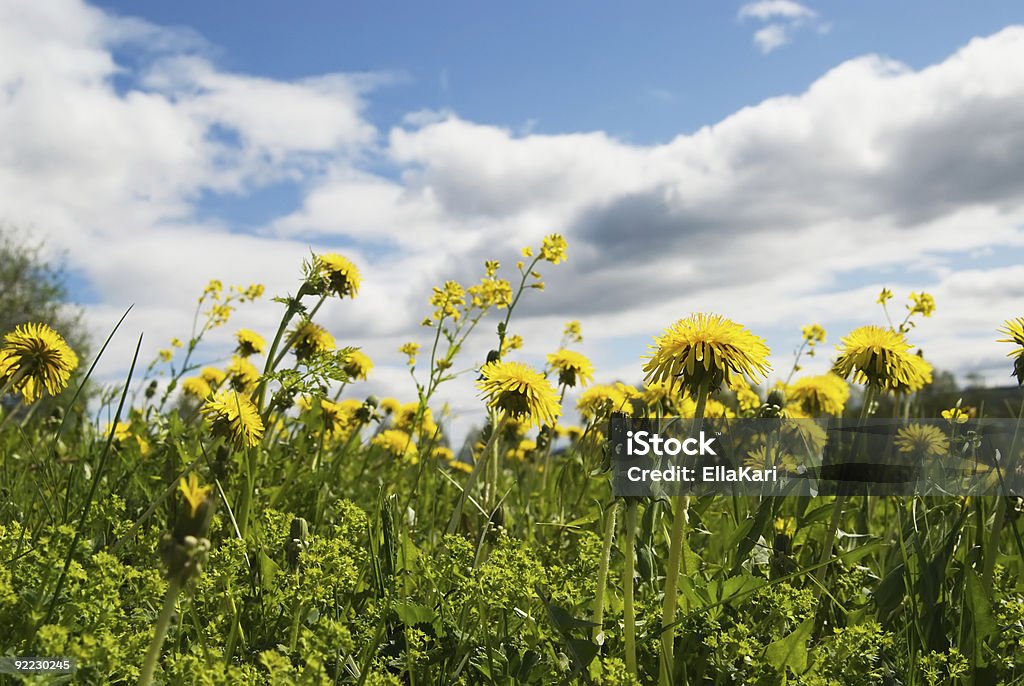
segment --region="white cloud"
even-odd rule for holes
[[[794,33],[806,27],[812,27],[820,36],[830,32],[831,24],[820,19],[818,13],[806,6],[790,0],[759,0],[761,1],[744,4],[737,13],[738,20],[752,20],[770,23],[754,32],[752,40],[761,52],[767,54],[791,42]]]
[[[789,38],[786,27],[780,24],[771,24],[756,31],[753,37],[754,42],[762,52],[768,53],[784,45],[789,42]]]
[[[762,0],[742,5],[738,13],[739,19],[748,19],[769,20],[777,18],[794,19],[802,19],[816,17],[816,12],[801,4],[788,0]]]

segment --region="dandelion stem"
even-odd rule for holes
[[[159,660],[171,620],[175,610],[177,598],[181,589],[181,584],[178,576],[171,576],[162,608],[155,627],[155,631],[140,674],[138,686],[149,686],[152,682],[156,666]]]
[[[614,501],[606,511],[602,553],[598,572],[593,614],[593,634],[595,642],[602,643],[604,608],[604,597],[615,527],[616,515],[619,503]]]
[[[496,413],[491,413],[492,431],[488,441],[481,454],[480,460],[477,461],[463,489],[459,499],[449,521],[446,533],[451,535],[456,532],[465,504],[470,492],[478,481],[481,473],[486,467],[489,461],[488,456],[496,442],[499,434],[504,426],[504,419],[496,420]]]
[[[689,496],[677,496],[672,496],[673,512],[673,519],[670,537],[670,553],[666,575],[662,622],[662,655],[661,684],[666,685],[673,684],[674,660],[674,626],[678,599],[677,594],[685,526],[688,518]],[[691,433],[696,433],[700,431],[703,421],[707,398],[709,393],[708,380],[704,379],[698,390],[695,416]]]
[[[637,510],[638,506],[636,500],[632,499],[628,502],[625,517],[625,526],[626,530],[624,555],[625,559],[625,568],[623,578],[624,599],[623,604],[624,626],[625,658],[626,669],[634,678],[638,678],[636,658],[636,634],[634,600],[634,582],[635,548],[637,521]]]

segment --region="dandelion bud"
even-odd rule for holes
[[[307,520],[301,517],[297,517],[292,520],[290,528],[289,539],[285,544],[286,556],[288,562],[293,568],[297,566],[300,553],[308,549],[309,529]]]

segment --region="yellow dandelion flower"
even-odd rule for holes
[[[346,434],[353,428],[358,425],[356,418],[356,411],[362,406],[358,401],[347,399],[338,403],[322,398],[320,402],[321,410],[321,418],[325,434],[333,439]]]
[[[846,381],[832,372],[820,375],[804,377],[794,382],[787,387],[786,394],[790,402],[797,406],[810,416],[820,416],[824,415],[841,416],[850,394]]]
[[[444,446],[438,446],[433,449],[433,457],[436,459],[446,461],[450,461],[454,459],[454,454],[450,447]]]
[[[382,448],[395,457],[407,460],[411,462],[415,463],[418,458],[418,452],[410,434],[399,429],[387,429],[374,436],[371,440],[371,444]]]
[[[578,426],[574,425],[570,425],[565,427],[565,433],[568,438],[572,441],[578,441],[583,434],[584,433],[582,428]]]
[[[130,422],[117,422],[113,427],[113,441],[116,446],[122,447],[130,441],[134,441],[138,445],[141,456],[147,456],[150,452],[150,446],[148,442],[145,438],[134,433]],[[109,424],[103,432],[108,435],[112,428]]]
[[[997,339],[997,342],[1006,342],[1021,346],[1007,354],[1008,357],[1014,357],[1015,361],[1013,374],[1018,380],[1019,385],[1024,385],[1024,317],[1017,317],[1019,318],[1005,321],[1003,327],[998,330],[1001,333],[1006,334],[1008,338]]]
[[[915,423],[898,430],[895,440],[895,445],[900,452],[913,454],[920,457],[939,456],[947,454],[949,449],[949,443],[942,431],[933,426],[917,424]]]
[[[610,412],[624,412],[628,414],[632,412],[630,400],[622,390],[612,385],[598,385],[592,386],[581,393],[577,402],[577,408],[582,416],[589,421],[595,420]]]
[[[799,470],[799,466],[795,457],[791,454],[787,453],[783,453],[769,457],[766,453],[766,446],[761,446],[749,452],[744,460],[744,466],[754,469],[767,469],[774,468],[783,473],[796,474]]]
[[[58,333],[45,324],[30,323],[18,327],[4,337],[4,344],[0,351],[0,394],[5,392],[20,393],[25,403],[31,403],[40,398],[44,390],[52,395],[56,395],[66,388],[72,374],[78,365],[78,357]]]
[[[744,385],[735,391],[737,401],[737,405],[741,412],[751,412],[758,409],[762,403],[760,396],[752,389],[748,385]]]
[[[951,424],[962,424],[968,422],[969,416],[967,412],[958,407],[944,410],[941,413],[941,417],[946,420]]]
[[[182,392],[187,396],[199,400],[204,400],[212,394],[212,390],[210,384],[200,376],[198,377],[190,377],[183,380],[182,385]]]
[[[231,388],[240,393],[251,393],[255,388],[259,381],[260,375],[259,371],[249,360],[235,356],[227,369],[226,379]]]
[[[728,407],[718,400],[710,397],[706,402],[705,413],[705,417],[710,418],[731,418],[735,417],[735,413]]]
[[[321,276],[326,279],[328,285],[332,292],[339,297],[356,297],[361,283],[361,278],[359,270],[350,260],[336,253],[328,253],[316,256],[315,267]]]
[[[379,407],[387,414],[393,414],[399,410],[400,403],[396,398],[386,397],[379,401]]]
[[[718,389],[723,382],[729,383],[734,373],[756,380],[765,377],[770,369],[767,359],[769,349],[765,342],[740,325],[719,315],[696,313],[669,326],[662,336],[656,337],[648,362],[644,366],[647,383],[663,381],[672,386],[678,383],[695,397],[702,388],[713,391]]]
[[[506,416],[521,419],[532,425],[553,425],[561,412],[557,394],[544,376],[522,363],[497,361],[486,364],[481,369],[481,378],[477,383],[490,407],[498,409]]]
[[[301,322],[292,332],[294,353],[301,362],[317,355],[321,355],[335,349],[336,345],[334,337],[322,327],[308,319]]]
[[[395,428],[408,432],[412,432],[415,428],[416,417],[420,407],[418,402],[410,402],[401,405],[395,412],[393,419],[393,424]],[[422,433],[428,436],[435,434],[438,428],[434,420],[432,410],[427,406],[423,411],[421,422]]]
[[[793,517],[776,517],[774,523],[774,529],[776,534],[785,536],[792,538],[796,533],[797,528],[796,519]]]
[[[226,374],[222,371],[214,367],[203,367],[200,372],[199,377],[207,383],[211,388],[215,388],[221,384],[226,378]]]
[[[460,460],[452,460],[447,463],[450,468],[467,473],[471,473],[474,468],[473,464]]]
[[[199,509],[209,497],[212,491],[212,486],[200,486],[198,477],[195,472],[191,472],[188,476],[187,480],[183,477],[180,479],[179,488],[190,508],[192,517],[195,517]]]
[[[369,373],[374,366],[370,358],[360,350],[354,350],[345,356],[342,367],[350,380],[366,380]]]
[[[254,447],[259,444],[264,432],[264,426],[258,410],[248,397],[233,391],[224,391],[207,399],[202,411],[211,423],[215,434],[229,438],[239,447]]]
[[[554,233],[544,238],[542,243],[541,254],[541,258],[553,264],[558,264],[566,259],[567,242],[561,234]]]
[[[587,385],[593,378],[594,369],[592,364],[583,354],[563,349],[547,356],[548,363],[552,369],[558,372],[559,383],[573,388],[578,384]]]
[[[874,325],[857,328],[843,339],[839,348],[840,354],[833,367],[833,372],[844,379],[852,376],[855,383],[865,383],[877,389],[899,392],[920,388],[931,380],[930,366],[922,359],[908,352],[910,345],[901,333]]]
[[[266,349],[266,341],[258,334],[248,329],[240,329],[236,334],[237,345],[236,352],[240,357],[246,357],[263,354]]]

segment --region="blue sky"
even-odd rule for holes
[[[780,94],[800,92],[827,70],[851,57],[878,52],[917,68],[933,63],[977,35],[987,35],[1024,18],[1020,4],[1009,0],[975,3],[938,0],[831,2],[806,5],[819,15],[811,25],[794,30],[791,42],[765,55],[751,42],[753,32],[773,22],[737,18],[742,2],[708,1],[624,3],[574,1],[501,3],[461,1],[440,3],[311,1],[285,4],[271,0],[214,3],[185,0],[171,3],[101,2],[98,6],[129,16],[139,16],[160,25],[187,27],[204,37],[222,68],[282,79],[293,79],[328,72],[388,71],[407,78],[374,94],[369,109],[370,119],[382,126],[397,125],[410,110],[451,108],[471,121],[517,127],[533,122],[534,130],[545,133],[603,130],[641,144],[663,142],[721,119],[740,108]]]
[[[1024,147],[1024,18],[1018,2],[843,2],[514,3],[194,2],[157,3],[9,0],[0,9],[0,129],[19,132],[0,140],[0,218],[67,252],[73,289],[98,337],[134,302],[123,338],[99,368],[106,379],[118,378],[137,333],[145,332],[147,356],[187,333],[195,297],[210,277],[233,283],[265,282],[272,295],[294,291],[302,258],[319,249],[344,252],[364,270],[364,288],[356,301],[330,304],[321,314],[339,342],[364,347],[377,365],[369,381],[351,392],[408,396],[412,390],[398,345],[430,336],[417,325],[427,313],[430,288],[448,279],[474,283],[486,258],[513,264],[521,247],[557,230],[570,240],[569,262],[546,269],[547,292],[529,294],[512,325],[528,341],[521,357],[541,366],[567,319],[583,322],[585,351],[599,366],[598,380],[640,382],[638,357],[665,326],[693,311],[720,311],[768,339],[779,376],[786,375],[801,325],[818,321],[829,330],[829,349],[852,327],[881,320],[874,298],[883,285],[895,290],[897,311],[912,290],[936,294],[937,316],[919,322],[910,338],[936,366],[1005,384],[1010,372],[994,330],[1024,303],[1024,164],[1014,152]],[[272,333],[280,312],[270,302],[240,310],[232,324]],[[443,398],[469,417],[480,409],[470,381],[459,380]],[[490,323],[466,350],[466,364],[481,360],[494,340]],[[211,339],[211,356],[227,356],[231,330]],[[823,353],[808,370],[828,367]]]

